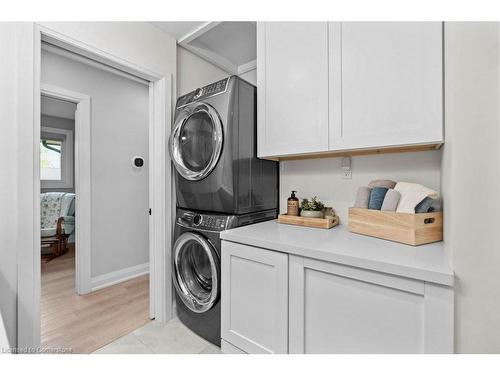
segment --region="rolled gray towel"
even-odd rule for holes
[[[370,196],[371,189],[367,187],[361,187],[359,188],[358,188],[354,205],[354,207],[359,208],[363,208],[367,209],[369,204]]]
[[[434,199],[429,197],[425,197],[415,208],[415,213],[420,213],[437,212],[441,211],[441,200],[440,198]]]
[[[376,210],[380,210],[384,200],[386,194],[388,190],[387,188],[383,187],[373,187],[371,191],[370,198],[368,206],[369,209]]]
[[[372,189],[375,187],[384,187],[388,189],[392,189],[395,187],[396,183],[396,182],[391,180],[385,179],[381,179],[377,180],[372,180],[368,185],[368,187]]]
[[[397,191],[393,189],[389,189],[386,194],[384,198],[384,200],[382,204],[381,211],[393,211],[395,212],[401,196],[401,194]]]

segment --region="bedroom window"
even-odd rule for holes
[[[40,143],[40,175],[42,188],[73,188],[73,132],[69,130],[54,128],[42,127]]]
[[[43,180],[60,181],[62,175],[61,171],[62,147],[62,141],[60,140],[50,139],[49,137],[41,138],[41,143],[40,147],[41,151],[40,159],[41,163],[40,172],[42,181]]]

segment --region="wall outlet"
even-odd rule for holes
[[[352,179],[352,173],[351,162],[351,158],[347,156],[348,157],[344,157],[341,162],[342,178],[345,179]]]

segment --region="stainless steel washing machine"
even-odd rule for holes
[[[227,215],[194,211],[181,209],[177,209],[174,236],[175,242],[172,253],[172,275],[176,296],[176,308],[179,319],[195,333],[220,347],[221,330],[220,301],[220,251],[221,247],[220,232],[228,229],[276,218],[277,210],[271,210],[243,215]]]
[[[176,171],[177,207],[189,209],[230,214],[242,214],[278,208],[278,162],[263,160],[256,158],[256,88],[252,85],[236,76],[231,76],[182,96],[177,100],[174,129],[171,134],[169,144],[170,155]]]

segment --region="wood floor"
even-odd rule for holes
[[[47,263],[42,259],[41,334],[41,343],[46,352],[52,352],[53,348],[66,349],[62,352],[81,353],[90,353],[150,322],[149,315],[149,275],[143,276],[79,297],[75,292],[75,257],[74,249],[70,249],[66,254]]]

